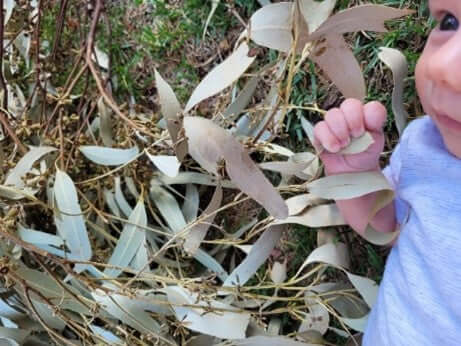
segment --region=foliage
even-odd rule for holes
[[[345,8],[345,2],[300,0],[260,7],[254,2],[236,2],[237,8],[216,1],[207,6],[196,0],[185,1],[180,6],[161,0],[145,1],[102,7],[103,1],[95,0],[87,5],[77,1],[17,3],[5,0],[6,15],[13,13],[0,37],[6,44],[1,60],[3,140],[0,144],[1,180],[0,191],[1,279],[0,315],[2,319],[1,340],[11,344],[60,344],[262,345],[295,345],[326,344],[364,329],[368,312],[376,298],[378,284],[366,277],[355,275],[348,235],[335,230],[345,223],[331,199],[351,198],[378,190],[382,193],[374,212],[392,199],[391,189],[381,174],[342,175],[333,179],[323,176],[317,153],[310,143],[295,151],[285,143],[292,130],[299,139],[312,138],[312,117],[325,113],[319,103],[328,93],[318,87],[328,77],[344,95],[365,99],[367,95],[361,67],[343,35],[364,30],[385,31],[384,21],[407,15],[408,11],[374,5],[355,6],[332,15],[334,7]],[[406,116],[402,105],[405,65],[393,50],[384,59],[393,69],[396,91],[393,101],[394,116],[403,124]],[[199,62],[180,52],[180,48],[202,41],[202,36],[216,38],[210,56]],[[376,244],[389,243],[397,234],[380,234],[369,228],[364,238]],[[346,153],[362,152],[371,144],[371,137],[366,135],[352,142]],[[382,267],[381,259],[370,245],[365,248],[375,267]],[[298,239],[314,238],[301,254]],[[387,44],[398,39],[388,32]],[[73,20],[76,13],[83,15],[83,21]],[[234,29],[243,22],[246,30]],[[232,30],[229,40],[221,36]],[[191,11],[199,16],[192,20]]]

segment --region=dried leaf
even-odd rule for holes
[[[172,140],[176,155],[179,161],[182,161],[187,153],[187,146],[184,141],[178,142],[179,136],[179,132],[182,126],[179,117],[182,113],[182,109],[176,96],[170,85],[164,80],[157,70],[155,70],[155,76],[156,84],[159,95],[159,99],[162,113],[166,121],[168,131]]]
[[[317,44],[315,50],[309,56],[325,73],[328,77],[338,88],[346,98],[355,98],[360,100],[364,100],[366,93],[365,84],[360,66],[351,50],[341,34],[332,33],[325,36],[323,41]]]
[[[279,284],[283,283],[286,280],[287,276],[287,265],[286,261],[282,263],[276,261],[273,265],[270,274],[271,279],[274,283]]]
[[[373,229],[369,224],[365,230],[364,234],[361,234],[362,237],[369,242],[375,245],[383,246],[386,245],[392,244],[392,243],[398,236],[400,232],[400,230],[399,230],[392,232],[379,232],[374,229]]]
[[[149,154],[146,150],[146,153],[149,158],[152,162],[161,172],[170,177],[174,177],[178,175],[180,166],[181,164],[178,160],[176,156],[157,155],[153,155]]]
[[[74,298],[69,292],[71,292],[75,295],[79,296],[79,292],[71,286],[65,283],[61,283],[59,284],[47,274],[34,270],[28,268],[21,264],[19,268],[15,269],[15,273],[26,282],[28,286],[35,289],[57,306],[59,306],[63,309],[68,309],[75,312],[87,315],[92,315],[88,308]],[[81,300],[85,302],[90,306],[92,306],[91,301],[81,296]],[[35,295],[31,296],[35,298]]]
[[[126,199],[122,190],[121,183],[121,179],[118,175],[114,180],[115,180],[115,200],[117,204],[117,205],[126,217],[130,216],[133,210],[131,206]]]
[[[11,17],[13,10],[16,5],[16,4],[15,0],[5,0],[4,3],[4,7],[3,7],[5,11],[4,18],[4,26],[6,26],[8,22]]]
[[[173,178],[163,175],[157,177],[159,183],[166,185],[170,185],[179,184],[181,185],[186,184],[193,184],[209,186],[217,186],[219,179],[220,183],[223,188],[230,188],[234,189],[237,187],[228,180],[220,180],[219,178],[210,175],[194,172],[180,172],[177,176]],[[154,182],[157,183],[157,181]]]
[[[7,176],[4,184],[7,185],[14,186],[20,189],[24,188],[24,183],[23,179],[29,171],[30,172],[35,162],[41,159],[45,155],[58,149],[52,147],[46,146],[35,147],[31,146],[29,151],[22,157],[16,165],[10,172]]]
[[[223,113],[224,118],[232,120],[236,119],[245,108],[251,100],[258,84],[260,80],[260,74],[251,78],[236,98]]]
[[[346,273],[349,279],[354,286],[360,294],[364,299],[368,306],[371,308],[373,307],[377,299],[378,295],[378,285],[372,280],[368,278],[349,273]]]
[[[265,262],[280,239],[284,228],[279,226],[274,226],[269,228],[268,228],[254,244],[249,255],[245,259],[229,276],[223,284],[223,287],[235,286],[237,285],[242,286],[254,275],[261,265]]]
[[[104,145],[107,147],[112,147],[114,143],[113,138],[112,128],[112,124],[110,112],[104,102],[103,96],[98,100],[97,104],[100,117],[100,128],[99,133]]]
[[[394,88],[392,94],[392,108],[397,128],[400,135],[402,135],[404,129],[407,123],[408,115],[405,109],[403,101],[403,96],[404,80],[408,74],[408,65],[406,57],[398,50],[396,49],[385,47],[381,47],[378,55],[379,59],[385,63],[392,71],[393,75]]]
[[[216,261],[213,257],[204,251],[200,249],[198,249],[194,255],[193,254],[194,258],[195,259],[211,271],[211,272],[216,274],[220,280],[224,281],[223,282],[227,279],[228,275],[227,271],[222,267],[220,263]]]
[[[281,219],[286,218],[288,214],[288,209],[283,200],[267,179],[253,162],[240,143],[227,132],[207,119],[196,117],[185,117],[184,124],[188,139],[191,156],[204,168],[210,172],[217,174],[218,162],[223,158],[226,163],[226,171],[233,182],[244,192],[261,204],[275,217]]]
[[[162,289],[168,296],[169,303],[171,303],[176,315],[177,320],[181,321],[186,328],[205,334],[228,339],[235,339],[244,338],[246,329],[250,319],[250,314],[241,312],[229,305],[216,301],[211,300],[203,301],[198,294],[190,292],[179,286],[168,286]],[[210,308],[220,309],[225,311],[216,312],[212,312]],[[198,306],[193,308],[180,306],[183,305],[191,305]],[[236,310],[234,312],[228,310]]]
[[[104,69],[107,70],[109,69],[109,58],[107,54],[101,50],[96,46],[94,46],[94,48],[95,54],[92,54],[92,60],[98,63],[99,66]]]
[[[133,147],[129,149],[121,149],[104,147],[96,146],[80,146],[79,149],[83,154],[86,158],[97,164],[109,166],[116,166],[126,164],[134,160],[138,157],[139,151],[138,147]]]
[[[347,247],[344,243],[339,242],[335,244],[329,243],[317,248],[310,253],[308,257],[298,270],[297,274],[294,276],[297,277],[306,266],[312,263],[319,262],[325,263],[339,268],[349,268],[349,257]]]
[[[10,328],[0,327],[0,344],[3,346],[18,346],[23,344],[26,338],[27,338],[31,331],[15,328]]]
[[[221,186],[218,185],[209,204],[202,214],[200,222],[196,223],[190,230],[188,235],[185,240],[184,245],[184,249],[190,254],[195,254],[201,243],[205,237],[210,226],[213,222],[216,215],[215,211],[221,206],[222,199],[223,195]]]
[[[102,338],[108,343],[112,345],[114,344],[117,345],[123,345],[124,343],[121,339],[116,336],[111,332],[95,325],[94,324],[90,324],[89,326],[92,331],[97,335]]]
[[[336,4],[336,0],[325,0],[321,2],[316,1],[312,0],[298,0],[299,8],[307,24],[309,29],[309,33],[315,32],[325,20],[329,17],[333,10]]]
[[[308,207],[319,204],[324,201],[324,200],[314,196],[310,194],[302,194],[290,198],[285,201],[288,207],[289,211],[289,215],[292,216],[299,214],[305,210]]]
[[[63,171],[57,170],[54,188],[54,195],[59,213],[55,215],[55,222],[59,233],[65,241],[71,252],[69,258],[83,261],[87,261],[91,259],[92,253],[90,244],[81,209],[78,201],[77,192],[71,178]],[[76,264],[74,270],[80,272],[85,269],[86,265],[80,264]]]
[[[216,94],[230,85],[240,77],[245,72],[255,59],[257,57],[248,57],[249,49],[247,43],[242,43],[226,60],[216,67],[201,81],[192,94],[185,108],[185,112],[189,111],[200,102],[205,99]]]
[[[385,21],[394,19],[411,14],[414,11],[408,10],[403,10],[381,5],[363,5],[353,7],[340,12],[330,17],[308,38],[311,40],[316,40],[322,37],[334,34],[338,34],[340,35],[349,32],[364,31],[387,32],[384,23]]]
[[[107,264],[125,268],[132,260],[138,252],[145,239],[145,228],[147,225],[147,217],[144,205],[144,201],[140,199],[124,227],[116,246]],[[122,271],[122,270],[114,268],[105,268],[104,274],[112,278],[116,278]]]
[[[200,200],[199,199],[199,195],[198,190],[194,184],[186,184],[186,192],[184,202],[181,209],[187,223],[189,223],[194,220],[195,220],[198,214]]]
[[[307,210],[301,214],[294,216],[290,216],[283,220],[278,220],[274,221],[274,224],[298,224],[313,228],[325,227],[334,226],[345,225],[346,223],[339,211],[336,204],[327,204],[325,205],[320,205],[312,207]]]
[[[64,242],[62,238],[58,236],[51,234],[38,231],[31,229],[25,229],[22,225],[18,224],[17,232],[19,237],[24,241],[33,244],[37,245],[44,244],[53,246],[60,247],[64,246]]]
[[[178,203],[174,197],[167,191],[158,185],[152,184],[150,190],[150,195],[151,199],[154,203],[160,212],[160,213],[170,228],[174,233],[178,233],[183,230],[186,226],[186,222],[180,208]]]
[[[371,172],[349,173],[325,177],[314,181],[310,183],[306,186],[311,194],[320,198],[341,200],[345,199],[349,199],[362,196],[366,194],[378,191],[385,190],[392,193],[392,189],[384,175],[379,171]]]
[[[310,141],[311,145],[313,145],[315,136],[314,135],[314,126],[307,120],[303,117],[301,117],[301,124],[304,131],[308,137],[309,141]]]
[[[292,43],[292,2],[283,2],[265,6],[254,13],[250,20],[250,38],[259,45],[284,52],[288,52],[290,50]]]
[[[150,316],[150,314],[146,313],[140,304],[128,297],[122,295],[114,294],[107,295],[104,291],[98,289],[94,292],[92,292],[92,296],[102,307],[106,311],[112,316],[135,329],[144,334],[156,336],[162,334],[160,324]]]
[[[369,132],[365,132],[363,135],[357,138],[352,139],[351,143],[345,148],[338,153],[344,155],[357,154],[363,152],[369,148],[374,142],[374,140],[372,136]]]
[[[308,304],[309,313],[303,314],[303,321],[298,331],[298,332],[313,331],[311,330],[318,331],[323,336],[327,331],[329,326],[330,318],[328,310],[321,304],[316,300],[312,292],[306,291],[305,296],[305,301],[307,306]]]
[[[318,346],[318,344],[312,344],[293,340],[286,337],[278,336],[254,336],[241,340],[237,340],[232,343],[236,346],[262,346],[260,345],[269,346]],[[220,344],[216,346],[221,346]]]

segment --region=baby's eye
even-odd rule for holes
[[[451,14],[449,13],[447,13],[444,17],[440,23],[440,30],[443,31],[455,31],[458,29],[459,23],[458,19]]]

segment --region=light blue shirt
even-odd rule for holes
[[[377,302],[371,312],[363,342],[363,346],[461,346],[461,160],[449,153],[444,145],[441,135],[431,119],[426,116],[411,122],[406,129],[398,146],[392,155],[390,165],[383,171],[397,191],[395,202],[397,220],[401,226],[401,233],[387,260],[384,276],[380,286]]]

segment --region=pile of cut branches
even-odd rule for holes
[[[346,224],[332,200],[352,198],[380,190],[375,212],[392,199],[392,191],[381,174],[365,173],[323,178],[318,154],[311,145],[309,151],[295,152],[281,145],[286,117],[293,109],[305,109],[324,114],[317,104],[293,105],[290,100],[294,77],[310,60],[316,63],[346,97],[365,98],[365,86],[360,67],[342,34],[365,30],[385,32],[384,21],[408,15],[409,11],[374,5],[359,6],[332,15],[336,0],[283,2],[264,6],[253,15],[228,56],[199,83],[183,108],[161,71],[154,71],[160,113],[142,112],[132,102],[117,97],[117,80],[111,75],[111,57],[97,45],[107,32],[107,13],[102,0],[85,2],[61,1],[54,34],[50,37],[40,24],[54,7],[43,0],[28,1],[0,0],[6,11],[0,14],[0,84],[2,93],[0,159],[0,256],[0,341],[9,345],[98,345],[302,345],[329,344],[325,335],[333,333],[345,338],[364,329],[368,312],[376,299],[377,285],[372,280],[349,272],[348,247],[332,227]],[[290,264],[273,255],[284,239],[289,224],[299,224],[318,232],[318,246],[298,268],[286,269]],[[373,139],[367,134],[351,143],[344,153],[357,153],[367,149]],[[369,227],[364,238],[378,245],[390,242],[397,234],[379,234]],[[393,69],[406,67],[396,51],[385,49],[382,57]],[[207,119],[197,115],[197,108],[205,100],[213,115]],[[66,25],[73,26],[80,40],[65,41]],[[312,143],[312,124],[302,117],[303,128]],[[79,23],[66,21],[68,11],[82,14]],[[265,65],[267,51],[264,47],[277,51],[276,58]],[[396,106],[404,73],[396,76]],[[66,60],[66,66],[57,73],[56,62]],[[396,112],[400,127],[404,125],[404,113]],[[330,270],[336,271],[336,281],[331,281]]]

